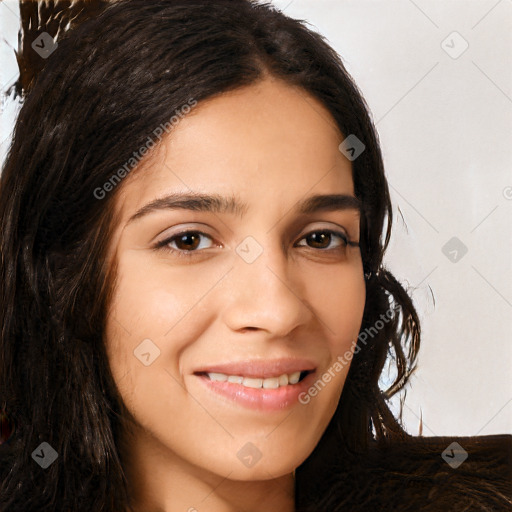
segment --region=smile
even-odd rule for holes
[[[250,388],[257,389],[261,388],[266,389],[277,389],[277,388],[296,384],[310,372],[306,371],[302,372],[298,371],[290,374],[284,373],[278,377],[262,378],[245,377],[236,375],[229,375],[221,373],[216,373],[212,372],[206,374],[210,380],[218,382],[228,382],[242,385]]]
[[[279,361],[274,365],[266,363],[265,369],[259,363],[239,365],[229,365],[229,370],[219,371],[221,367],[211,368],[194,372],[194,374],[206,388],[207,394],[229,406],[241,406],[262,411],[280,411],[298,403],[298,396],[310,386],[316,373],[315,369],[298,369],[294,371],[283,371],[285,365],[297,367],[297,362],[285,362]],[[308,366],[309,362],[301,365]]]

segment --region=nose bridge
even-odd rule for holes
[[[228,294],[227,305],[224,311],[224,321],[234,330],[243,329],[248,327],[263,329],[280,336],[285,336],[302,322],[306,322],[310,311],[304,302],[307,298],[302,296],[305,287],[301,286],[300,276],[295,275],[286,252],[271,234],[257,236],[259,240],[252,236],[248,236],[235,248],[236,256],[234,262],[234,267],[227,284]]]

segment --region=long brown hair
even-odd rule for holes
[[[367,294],[361,333],[375,327],[381,316],[391,310],[387,323],[368,339],[360,338],[338,407],[318,447],[296,471],[296,507],[319,502],[322,496],[336,501],[336,491],[328,476],[344,469],[343,460],[363,459],[375,443],[380,445],[409,438],[386,402],[405,385],[414,367],[420,343],[420,324],[410,296],[382,263],[392,228],[392,209],[378,138],[363,97],[333,48],[302,22],[287,17],[269,4],[238,0],[203,1],[199,0],[123,0],[114,3],[94,2],[95,7],[73,29],[61,34],[52,54],[36,61],[39,68],[29,76],[31,68],[22,51],[18,59],[25,67],[17,87],[24,100],[0,182],[0,279],[2,283],[0,309],[0,405],[16,427],[7,442],[0,446],[1,464],[0,510],[120,511],[129,508],[130,500],[117,442],[124,408],[110,371],[102,339],[115,269],[105,267],[105,252],[114,223],[113,206],[118,189],[98,200],[94,193],[144,144],[150,134],[192,96],[199,102],[220,93],[257,82],[266,72],[306,91],[326,105],[344,136],[355,135],[366,147],[353,164],[354,193],[363,203],[360,238]],[[58,452],[58,461],[43,472],[30,455],[44,441]],[[397,374],[389,389],[381,391],[378,379],[390,354]],[[49,24],[39,28],[55,36],[55,29]],[[23,42],[29,52],[30,36]]]

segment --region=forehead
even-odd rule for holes
[[[248,203],[259,198],[283,202],[287,197],[294,201],[305,195],[308,191],[353,194],[352,168],[350,163],[337,148],[343,138],[331,114],[320,102],[303,90],[274,79],[267,79],[253,85],[227,92],[201,102],[174,127],[172,131],[125,180],[120,192],[124,209],[133,210],[149,200],[169,192],[214,192],[240,196]]]

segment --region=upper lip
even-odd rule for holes
[[[205,365],[195,370],[194,374],[207,373],[220,373],[228,375],[232,375],[256,378],[265,378],[278,377],[284,374],[290,374],[299,371],[314,371],[316,367],[315,363],[310,360],[291,358],[281,358],[283,359],[261,360],[250,360],[209,365]]]

